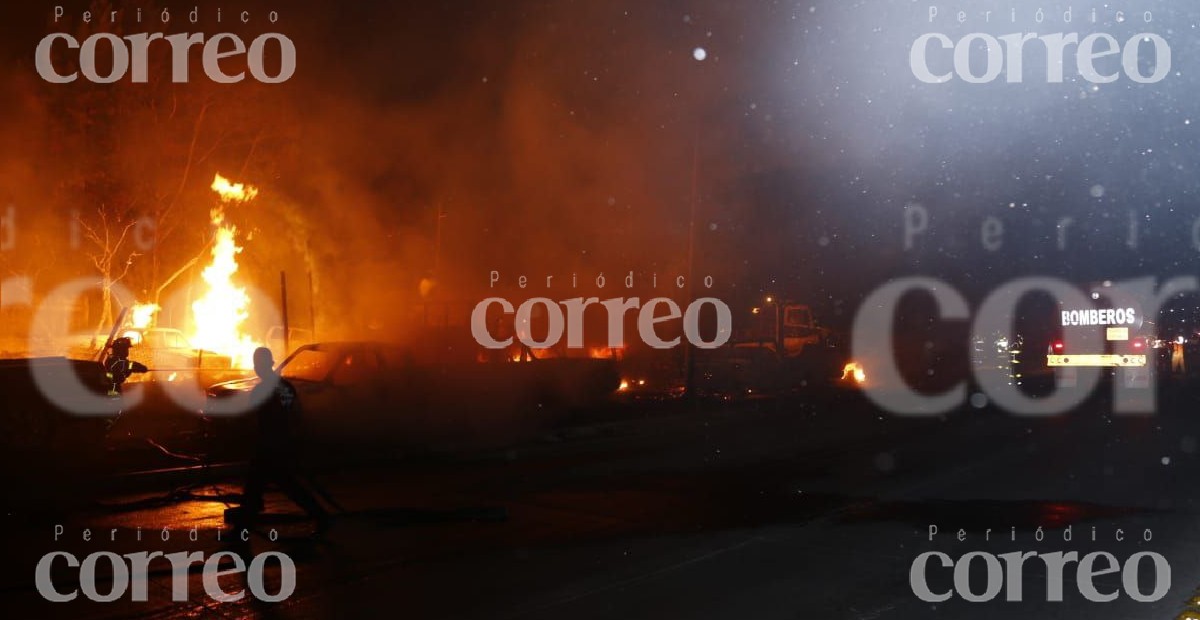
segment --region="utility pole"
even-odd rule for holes
[[[445,216],[442,205],[439,201],[436,206],[435,241],[434,263],[432,273],[435,280],[437,279],[440,263],[440,253],[442,242],[442,221]]]
[[[288,312],[287,287],[286,280],[286,272],[280,271],[280,278],[281,300],[284,346],[284,357],[290,352],[290,334]]]
[[[305,244],[305,258],[307,270],[309,299],[310,331],[311,329],[310,342],[317,342],[317,335],[315,319],[315,282],[313,270],[314,267],[311,253],[310,242],[307,238]]]
[[[693,300],[693,282],[695,274],[694,265],[695,235],[695,221],[698,198],[698,134],[693,140],[693,159],[688,237],[686,302],[690,304]],[[691,343],[684,343],[685,393],[688,399],[695,399],[695,361]]]
[[[308,272],[309,299],[311,342],[317,342],[317,336],[315,318],[315,293],[314,278],[311,267]]]

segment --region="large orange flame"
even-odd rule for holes
[[[243,331],[243,325],[250,315],[251,300],[245,288],[236,284],[234,277],[238,270],[237,255],[243,250],[237,243],[237,228],[225,222],[224,206],[232,202],[244,202],[255,198],[258,189],[232,182],[217,174],[211,187],[221,197],[221,203],[210,212],[210,219],[216,230],[211,253],[212,259],[202,272],[202,278],[207,287],[203,295],[192,304],[193,331],[189,338],[194,347],[230,357],[235,368],[251,368],[253,352],[260,344]]]
[[[132,306],[129,321],[132,327],[136,329],[145,329],[151,327],[153,320],[153,316],[161,309],[157,304],[149,303],[139,303]]]
[[[241,183],[234,183],[217,173],[211,187],[221,198],[223,202],[245,202],[251,200],[257,196],[258,190],[252,186],[247,186]]]

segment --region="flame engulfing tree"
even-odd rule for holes
[[[80,78],[68,84],[38,84],[37,96],[49,122],[46,158],[58,180],[53,201],[70,214],[79,233],[71,239],[71,250],[84,253],[101,282],[100,327],[113,318],[112,287],[122,281],[141,299],[158,306],[166,289],[197,266],[215,239],[207,218],[211,195],[207,184],[214,170],[223,166],[245,176],[254,157],[271,154],[264,142],[273,124],[269,106],[260,105],[260,89],[255,84],[229,85],[198,79],[183,83],[172,82],[171,53],[153,53],[148,56],[147,83],[96,84]],[[115,24],[106,18],[54,24],[54,30],[74,29],[73,35],[80,41],[99,31],[118,35],[147,28],[134,22],[136,13],[155,14],[152,0],[131,0],[114,7],[109,0],[95,0],[88,9],[92,15],[109,15],[116,9],[118,18]],[[56,47],[55,64],[63,74],[78,69],[78,52]],[[186,28],[187,20],[154,27],[162,30]],[[107,63],[105,45],[97,48],[97,64]]]

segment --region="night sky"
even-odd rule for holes
[[[283,204],[272,215],[303,229],[304,240],[322,265],[327,293],[344,300],[384,285],[410,296],[423,276],[438,279],[440,296],[472,298],[485,288],[489,271],[532,277],[686,273],[689,226],[695,226],[696,273],[712,275],[733,302],[775,291],[846,318],[864,295],[896,275],[944,276],[974,299],[1021,275],[1054,275],[1074,282],[1186,274],[1195,262],[1192,225],[1200,215],[1195,174],[1200,116],[1194,102],[1197,10],[1162,1],[1044,5],[1025,0],[942,4],[932,24],[928,4],[906,0],[859,2],[586,2],[273,3],[243,2],[255,14],[278,9],[281,21],[227,27],[212,23],[212,4],[201,8],[201,28],[173,22],[171,30],[286,33],[297,46],[297,75],[284,85],[215,87],[198,80],[175,88],[182,97],[216,96],[234,126],[272,128],[259,152],[223,144],[206,165],[242,170]],[[1112,84],[1095,85],[1080,77],[1070,56],[1063,83],[1047,83],[1045,49],[1028,43],[1023,82],[921,84],[908,67],[912,41],[932,31],[957,39],[968,33],[1111,33],[1122,45],[1137,32],[1155,32],[1172,47],[1172,71],[1158,84],[1137,84],[1123,75]],[[5,9],[10,143],[35,146],[12,150],[3,158],[12,201],[64,203],[29,193],[30,181],[62,162],[29,127],[57,121],[30,100],[47,92],[32,70],[32,48],[49,31],[54,4]],[[929,228],[905,249],[904,210],[915,204],[926,210]],[[988,216],[1003,221],[1003,245],[991,251],[981,242],[981,225]],[[1058,249],[1057,224],[1072,217],[1065,251]],[[936,51],[930,68],[948,68],[951,51]],[[270,222],[248,214],[250,229],[271,231]],[[122,166],[83,158],[71,166]],[[1154,70],[1147,45],[1139,67]],[[194,5],[160,5],[185,15]],[[1119,60],[1106,58],[1096,66],[1119,69]],[[68,19],[82,10],[66,2]]]

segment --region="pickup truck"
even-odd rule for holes
[[[232,366],[232,359],[228,356],[195,348],[181,331],[177,329],[156,327],[141,329],[127,329],[120,334],[130,338],[134,346],[131,351],[130,359],[144,364],[153,371],[168,372],[172,371],[211,370],[229,370]]]

